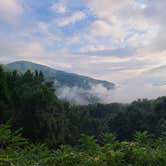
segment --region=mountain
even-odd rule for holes
[[[57,89],[57,95],[61,98],[69,101],[75,103],[82,104],[98,102],[104,102],[102,98],[99,94],[98,89],[103,89],[103,87],[105,91],[114,89],[115,88],[115,84],[107,81],[94,79],[89,77],[76,74],[53,69],[53,68],[48,67],[43,65],[25,61],[18,61],[8,64],[7,63],[7,67],[11,69],[17,70],[23,72],[30,70],[34,72],[35,70],[40,71],[42,72],[47,80],[51,80],[55,82],[55,85]]]
[[[16,61],[18,62],[14,62],[7,65],[7,67],[23,72],[30,70],[34,72],[35,70],[40,71],[42,71],[46,79],[56,80],[57,81],[62,85],[63,85],[67,86],[72,87],[76,86],[81,88],[88,89],[90,88],[91,84],[100,84],[105,87],[105,88],[110,89],[114,88],[115,85],[114,84],[107,81],[99,80],[94,79],[89,77],[84,76],[72,73],[64,72],[65,71],[56,70],[52,68],[43,65],[32,63],[33,62],[21,61]]]

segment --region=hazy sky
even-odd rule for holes
[[[119,101],[129,101],[141,97],[147,97],[151,98],[166,94],[166,4],[166,0],[0,0],[0,63],[6,63],[18,60],[26,60],[44,64],[59,69],[91,76],[100,79],[104,79],[113,82],[117,84],[117,90],[112,93],[112,100]]]

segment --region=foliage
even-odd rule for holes
[[[59,166],[91,166],[120,166],[124,165],[129,166],[129,165],[138,166],[166,166],[166,159],[165,155],[166,155],[165,149],[163,149],[163,143],[157,144],[154,143],[150,145],[148,144],[140,144],[142,137],[137,137],[137,141],[125,142],[120,142],[113,139],[105,144],[101,145],[97,144],[95,139],[91,136],[82,135],[80,139],[80,145],[75,147],[67,146],[60,146],[57,150],[53,150],[48,149],[46,145],[38,144],[33,144],[25,142],[24,147],[21,140],[25,140],[19,134],[16,136],[11,136],[9,133],[11,133],[9,126],[1,125],[0,128],[0,133],[4,135],[1,141],[5,139],[6,140],[14,139],[17,137],[19,141],[16,142],[12,142],[4,147],[0,149],[0,164],[4,166],[31,166],[35,165],[46,166],[54,166],[52,165]],[[104,137],[108,138],[108,134]],[[142,133],[143,136],[146,133]],[[155,142],[158,140],[152,140]],[[21,144],[17,143],[20,142]],[[141,133],[138,134],[141,135]]]
[[[45,81],[42,73],[37,71],[33,72],[28,71],[23,74],[13,71],[4,70],[1,66],[0,68],[0,155],[0,165],[5,166],[32,166],[36,165],[45,166],[66,166],[70,165],[75,166],[126,166],[166,166],[166,160],[166,97],[161,97],[155,100],[146,100],[146,99],[135,101],[130,104],[122,104],[114,103],[106,105],[98,104],[83,106],[77,106],[71,105],[58,99],[55,94],[56,91],[52,82]]]

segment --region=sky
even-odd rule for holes
[[[43,64],[54,68],[66,71],[90,76],[98,79],[107,80],[116,84],[116,90],[112,92],[112,101],[126,102],[134,100],[138,98],[154,98],[162,95],[166,95],[166,23],[166,0],[74,0],[0,0],[0,63],[8,63],[20,60],[25,60]]]

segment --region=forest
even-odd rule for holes
[[[8,71],[1,66],[0,69],[0,165],[5,166],[93,166],[166,166],[166,97],[160,97],[154,100],[140,99],[129,104],[112,103],[106,105],[98,103],[84,106],[80,106],[72,105],[64,101],[58,99],[56,95],[56,90],[53,82],[49,82],[45,80],[42,72],[35,72],[27,71],[23,74],[16,71]]]

